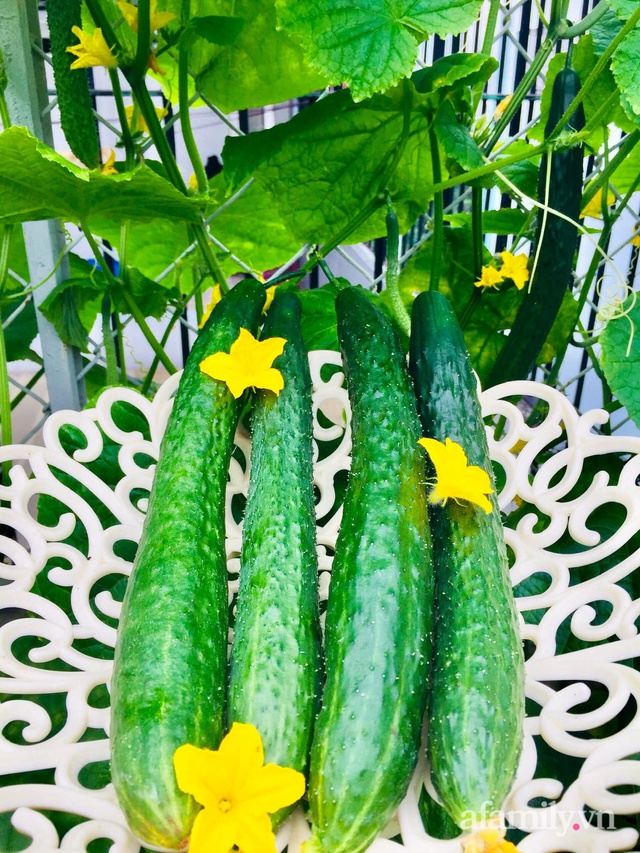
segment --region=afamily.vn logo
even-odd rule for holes
[[[555,802],[542,800],[536,807],[500,812],[492,811],[490,802],[485,802],[479,812],[465,812],[460,825],[463,830],[471,831],[480,824],[495,823],[507,828],[512,827],[528,833],[539,831],[556,831],[559,836],[579,831],[589,826],[602,830],[615,830],[614,814],[610,811],[572,810],[559,808]]]

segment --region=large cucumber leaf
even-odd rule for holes
[[[390,88],[402,78],[410,75],[417,59],[419,44],[431,33],[443,35],[460,33],[474,22],[480,10],[481,0],[377,0],[347,4],[340,0],[327,0],[321,4],[313,0],[298,0],[294,3],[283,0],[277,0],[278,18],[282,27],[296,37],[303,46],[310,64],[335,84],[345,83],[350,86],[354,99],[358,101]]]
[[[629,415],[637,426],[640,426],[640,303],[637,298],[637,293],[632,293],[620,308],[617,317],[610,319],[600,336],[600,342],[602,350],[601,365],[612,392],[626,408]]]

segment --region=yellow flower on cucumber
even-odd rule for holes
[[[292,769],[273,764],[264,765],[264,752],[260,734],[253,725],[234,723],[230,731],[222,741],[218,750],[201,749],[188,744],[179,747],[174,754],[174,765],[178,787],[195,798],[203,807],[196,817],[192,831],[189,848],[190,853],[228,853],[235,845],[245,853],[276,853],[275,840],[269,815],[297,801],[305,791],[305,780],[302,774]]]
[[[72,26],[72,32],[79,40],[79,44],[67,47],[66,51],[78,57],[70,64],[71,69],[94,67],[99,66],[109,68],[117,68],[117,61],[106,41],[100,28],[96,28],[91,34],[87,33],[78,26]]]
[[[281,372],[272,366],[274,361],[284,350],[286,339],[279,337],[274,337],[259,341],[247,330],[242,328],[238,337],[231,347],[229,353],[218,352],[204,359],[200,364],[201,371],[215,379],[225,382],[233,396],[237,398],[248,388],[272,390],[277,396],[285,385]]]
[[[487,496],[493,493],[489,474],[479,466],[469,465],[465,452],[459,444],[446,437],[444,443],[432,438],[420,438],[419,443],[428,453],[436,472],[436,482],[428,497],[429,503],[444,505],[450,499],[474,503],[487,513],[491,513],[493,507]]]
[[[482,269],[481,278],[475,282],[475,286],[484,288],[495,287],[503,281],[503,276],[494,266],[483,266]]]

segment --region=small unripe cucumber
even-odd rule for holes
[[[313,827],[306,853],[359,853],[368,847],[388,821],[405,794],[417,760],[426,696],[433,581],[424,470],[415,400],[401,345],[389,322],[358,288],[350,287],[340,292],[336,300],[339,336],[352,412],[352,462],[332,573],[326,617],[325,651],[326,683],[312,746],[309,797]]]
[[[300,331],[300,301],[294,293],[278,293],[269,311],[261,339],[280,337],[287,339],[284,351],[272,365],[282,373],[284,385],[278,396],[267,390],[257,392],[252,415],[251,477],[243,530],[242,558],[229,691],[229,722],[252,723],[262,736],[266,761],[306,773],[313,724],[317,710],[320,676],[321,646],[317,583],[316,527],[313,490],[311,381],[307,354]],[[271,816],[275,829],[293,807]]]
[[[434,649],[428,717],[428,747],[433,785],[444,807],[457,824],[470,829],[471,823],[501,809],[515,777],[523,738],[524,700],[524,661],[497,498],[491,494],[492,511],[488,514],[475,504],[449,499],[445,505],[430,505],[436,579]],[[485,429],[476,390],[477,386],[461,331],[452,308],[441,293],[430,291],[421,293],[413,304],[410,350],[410,363],[425,437],[444,442],[447,437],[462,446],[470,465],[482,467],[493,479]]]
[[[46,0],[45,4],[50,37],[53,72],[62,129],[71,151],[84,165],[91,169],[100,168],[100,150],[98,132],[89,86],[88,70],[79,68],[70,70],[75,57],[66,51],[67,47],[77,43],[77,38],[72,32],[73,25],[82,28],[81,0]]]
[[[111,693],[112,778],[121,807],[132,831],[144,844],[178,850],[187,848],[191,826],[200,807],[191,796],[178,790],[173,765],[174,751],[184,743],[215,749],[222,739],[228,631],[228,581],[225,548],[225,496],[230,458],[240,405],[224,383],[205,375],[198,366],[209,354],[229,350],[242,327],[256,333],[264,300],[264,287],[249,279],[238,284],[219,302],[194,345],[182,377],[161,448],[144,528],[124,601],[116,647]]]

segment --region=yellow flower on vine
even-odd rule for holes
[[[149,129],[145,119],[140,110],[133,105],[124,106],[128,125],[133,132],[140,132],[149,133]],[[167,115],[168,109],[156,107],[154,109],[159,121]]]
[[[203,328],[203,327],[209,318],[214,308],[222,299],[220,284],[216,283],[212,289],[210,300],[203,314],[199,324],[199,328]]]
[[[152,32],[159,30],[176,17],[172,12],[157,12],[157,0],[150,0],[150,28]],[[134,5],[126,0],[118,0],[117,5],[126,22],[134,32],[138,33],[138,8]]]
[[[521,253],[515,257],[510,251],[504,251],[499,254],[502,261],[500,272],[503,278],[510,278],[520,291],[529,279],[529,272],[527,268],[528,260],[527,256]]]
[[[108,68],[117,68],[117,61],[106,41],[100,28],[96,28],[90,35],[77,26],[72,26],[72,32],[79,40],[79,44],[67,47],[66,51],[76,56],[70,67],[72,69],[100,66]]]
[[[640,247],[640,234],[637,234],[631,238],[630,242],[633,246],[638,247]]]
[[[478,466],[470,466],[463,448],[457,443],[447,437],[444,443],[432,438],[421,438],[418,443],[427,451],[436,471],[436,483],[429,495],[429,503],[445,505],[448,499],[462,500],[476,504],[487,513],[492,513],[492,505],[487,496],[493,494],[489,474]]]
[[[117,169],[114,166],[116,160],[116,156],[115,152],[112,148],[108,157],[106,161],[100,170],[101,174],[106,176],[113,175],[117,175],[118,173]]]
[[[494,266],[483,266],[480,280],[475,282],[475,286],[484,288],[495,287],[501,282],[503,281],[503,275]]]
[[[259,342],[248,330],[242,328],[238,337],[231,347],[229,353],[218,352],[204,359],[200,364],[201,371],[215,379],[225,382],[233,396],[238,399],[247,388],[268,389],[278,395],[284,386],[284,382],[281,372],[272,366],[274,361],[284,350],[286,339],[279,337],[271,337]]]
[[[265,304],[263,308],[263,312],[266,313],[269,309],[272,303],[276,293],[277,285],[274,285],[266,289],[266,299]]]
[[[203,807],[196,817],[191,834],[189,853],[228,853],[235,845],[245,853],[275,853],[275,839],[269,815],[297,801],[305,791],[305,777],[295,770],[274,764],[264,764],[264,755],[261,737],[254,725],[235,723],[217,750],[201,749],[188,744],[179,747],[174,754],[174,767],[179,788],[194,797]]]
[[[587,217],[598,218],[602,219],[602,214],[603,188],[600,188],[591,199],[584,207],[581,211],[580,216],[582,218]],[[608,207],[614,204],[616,199],[614,193],[610,190],[607,191],[607,207]]]

